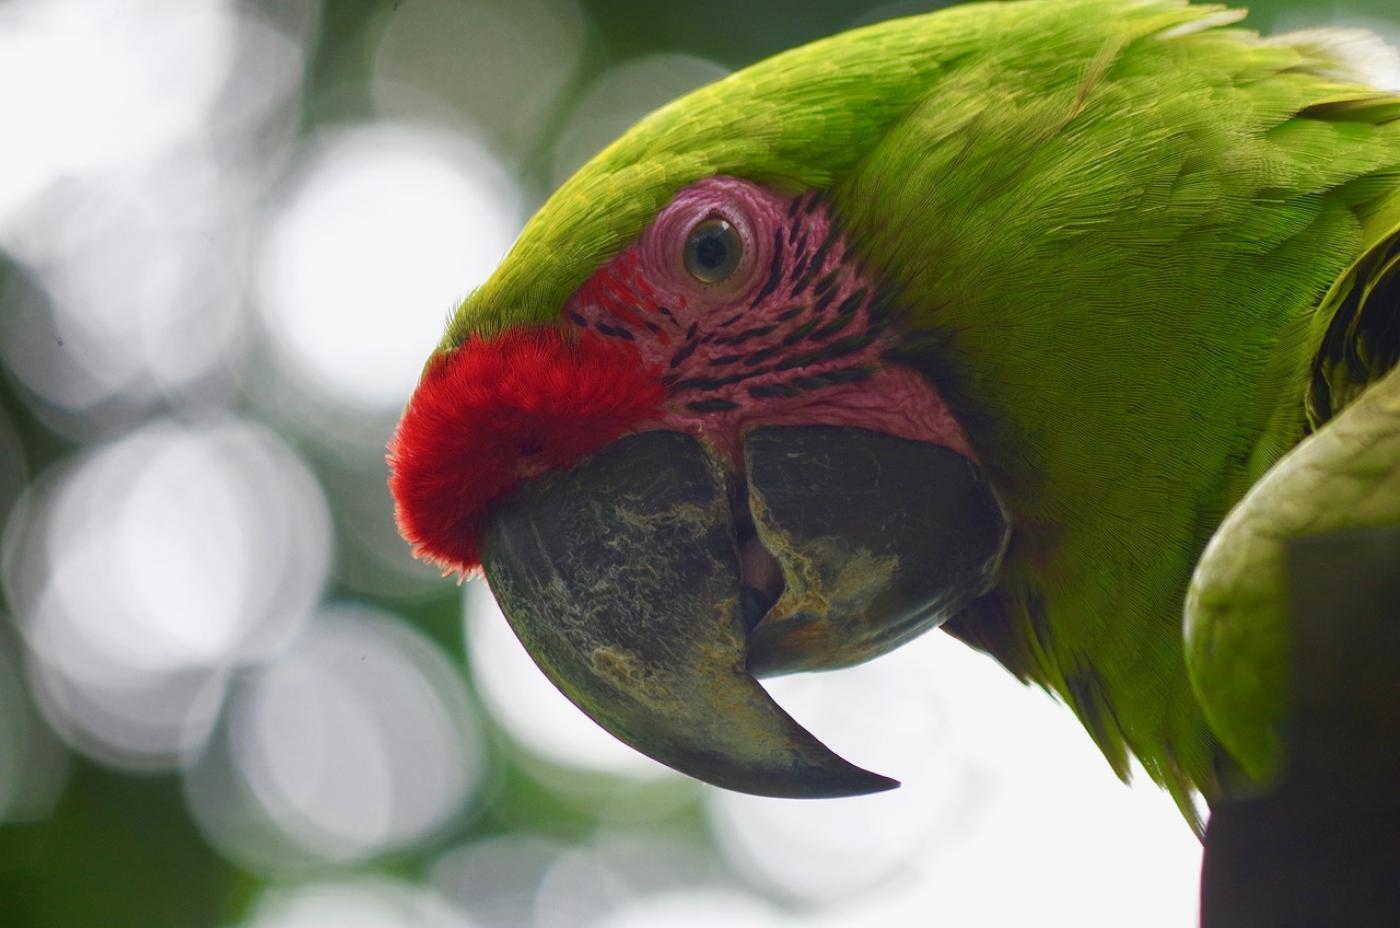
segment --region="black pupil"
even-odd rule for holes
[[[713,270],[719,268],[725,263],[728,252],[727,246],[722,237],[723,233],[717,230],[702,237],[696,246],[696,258],[700,266],[708,270]]]

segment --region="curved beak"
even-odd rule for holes
[[[788,499],[806,450],[782,436],[812,429],[762,429],[762,441],[747,441],[748,483],[729,474],[698,440],[682,433],[653,431],[623,438],[570,469],[531,481],[493,510],[483,535],[482,558],[487,579],[514,631],[550,680],[591,718],[630,746],[686,774],[721,787],[768,796],[813,798],[855,795],[894,788],[897,782],[854,766],[829,750],[778,706],[751,675],[756,662],[765,671],[848,664],[886,649],[951,615],[992,584],[1006,536],[1004,515],[987,488],[988,505],[968,510],[988,524],[981,550],[921,585],[900,577],[929,573],[910,528],[886,539],[888,545],[913,545],[864,584],[848,584],[843,597],[824,597],[823,569],[858,553],[834,543],[850,505],[815,491],[804,505]],[[790,595],[764,601],[775,608],[757,624],[740,566],[739,534],[751,523],[774,549]],[[957,467],[970,479],[944,488],[950,496],[967,497],[969,484],[986,489],[972,466],[960,458]],[[882,632],[880,615],[900,626],[897,633]],[[858,619],[851,634],[842,633],[843,617]],[[889,484],[873,493],[902,493],[908,488]],[[937,607],[927,608],[928,587],[936,587]],[[856,493],[856,505],[868,508],[870,494]]]
[[[529,484],[495,512],[484,538],[483,563],[491,588],[517,635],[551,681],[588,715],[625,743],[680,771],[719,786],[771,796],[822,797],[852,795],[892,788],[896,782],[853,766],[831,752],[777,706],[746,669],[747,638],[740,606],[740,584],[727,477],[698,441],[680,433],[649,432],[620,440],[572,469]]]

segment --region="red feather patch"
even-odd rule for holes
[[[473,340],[433,363],[415,392],[389,446],[390,485],[400,532],[413,545],[415,554],[463,576],[480,566],[480,520],[489,504],[515,487],[523,478],[569,466],[647,420],[658,417],[666,393],[656,369],[644,366],[636,348],[585,332],[573,340],[554,330],[539,330]]]

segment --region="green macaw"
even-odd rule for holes
[[[1300,533],[1400,521],[1400,219],[1400,96],[1371,88],[1367,68],[1393,60],[1373,37],[1326,30],[1265,39],[1237,25],[1243,12],[1166,0],[1029,0],[971,5],[861,28],[767,59],[652,113],[577,172],[539,209],[494,275],[462,303],[426,368],[389,450],[400,527],[418,554],[464,576],[482,567],[516,632],[554,684],[605,728],[654,758],[720,786],[777,796],[841,796],[895,785],[836,757],[767,698],[754,676],[855,664],[939,625],[1065,701],[1122,777],[1132,753],[1195,822],[1192,795],[1218,796],[1224,771],[1263,781],[1276,768],[1286,699],[1283,543]]]

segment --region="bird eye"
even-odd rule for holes
[[[697,281],[708,284],[717,283],[730,277],[738,267],[743,253],[742,241],[736,229],[726,220],[719,218],[710,218],[699,223],[691,231],[686,240],[683,257],[686,269]]]

